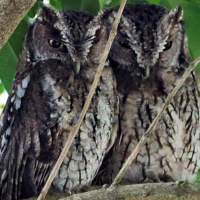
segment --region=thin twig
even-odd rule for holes
[[[200,61],[200,57],[199,57],[194,61],[192,62],[183,75],[179,80],[176,85],[172,92],[170,93],[169,94],[163,107],[159,113],[157,115],[151,124],[146,132],[145,132],[137,145],[134,150],[128,158],[123,166],[117,175],[110,187],[111,188],[115,187],[114,186],[119,184],[124,175],[126,171],[133,161],[137,156],[146,143],[148,139],[151,135],[154,128],[158,122],[161,117],[163,113],[170,103],[176,94],[187,78],[190,74],[195,68]]]
[[[103,69],[111,47],[113,41],[117,33],[117,30],[120,19],[124,8],[126,3],[126,0],[122,0],[115,20],[112,27],[108,40],[106,44],[104,52],[101,59],[93,82],[89,93],[81,113],[79,119],[74,127],[73,131],[71,131],[69,135],[66,143],[54,167],[48,179],[39,196],[37,200],[43,200],[45,197],[53,180],[57,174],[60,167],[63,161],[66,156],[71,145],[75,137],[78,132],[83,120],[86,113],[89,107],[90,103],[95,91],[97,86]]]

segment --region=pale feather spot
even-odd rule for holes
[[[1,147],[3,147],[5,145],[6,141],[5,135],[2,136]]]
[[[2,180],[4,180],[6,177],[6,173],[7,173],[6,169],[5,169],[2,174],[1,179]]]
[[[17,89],[17,95],[20,99],[21,98],[24,96],[25,92],[25,90],[20,86],[22,85],[18,84]]]
[[[66,179],[68,176],[68,172],[67,174],[66,170],[62,170],[60,174],[59,175],[61,179]]]
[[[80,136],[81,140],[84,140],[88,138],[88,136],[85,132],[81,132]]]
[[[50,116],[50,118],[55,118],[59,115],[56,113],[51,113]]]
[[[38,19],[38,21],[42,22],[43,21],[43,17],[39,16],[41,17],[36,18]]]
[[[6,135],[10,135],[11,131],[11,127],[9,127],[6,131]]]
[[[11,99],[11,103],[13,103],[15,99],[15,95],[13,95],[13,97]]]
[[[7,117],[8,122],[9,121],[10,121],[11,118],[9,114]]]
[[[68,164],[69,160],[68,156],[67,158],[66,156],[63,162],[65,163],[63,164]]]
[[[13,112],[13,107],[10,107],[10,112]]]
[[[109,66],[109,62],[107,61],[105,64],[105,66]]]
[[[22,81],[22,86],[24,89],[27,88],[28,84],[30,80],[30,75],[27,75]]]
[[[51,136],[51,132],[52,131],[48,130],[47,135],[50,136]]]
[[[77,171],[78,170],[78,166],[76,164],[72,159],[69,164],[69,170],[73,171]]]
[[[86,166],[84,161],[80,162],[79,163],[79,168],[80,170],[84,170]]]
[[[70,191],[73,187],[73,182],[70,180],[68,180],[66,185],[66,189],[67,187]]]
[[[21,105],[21,99],[17,98],[15,101],[15,107],[17,111],[20,107]]]
[[[70,177],[74,180],[79,180],[79,176],[80,178],[79,173],[77,170],[72,171],[68,172],[70,173]]]

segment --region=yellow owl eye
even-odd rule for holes
[[[165,44],[164,48],[165,46],[164,51],[165,51],[170,49],[172,45],[172,41],[170,41],[166,44]]]
[[[49,39],[48,42],[51,47],[55,48],[59,48],[63,46],[64,45],[60,42],[55,40]]]

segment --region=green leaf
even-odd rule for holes
[[[106,9],[107,8],[118,6],[121,4],[121,0],[107,0],[104,5],[105,5]],[[127,4],[144,3],[147,3],[147,0],[127,0]]]
[[[81,10],[89,12],[93,14],[97,14],[100,9],[99,0],[83,0],[82,3],[82,5]]]
[[[100,7],[99,0],[78,0],[80,1],[76,0],[77,1],[73,0],[69,0],[67,1],[63,1],[63,4],[62,2],[63,9],[78,10],[86,11],[91,13],[93,14],[97,14],[100,9]]]
[[[102,10],[104,8],[105,4],[108,0],[99,0],[100,10]]]
[[[160,0],[159,6],[160,5],[161,5],[168,9],[172,9],[173,7],[170,2],[171,1],[165,0]]]
[[[13,79],[15,74],[15,71],[18,61],[17,57],[11,46],[9,42],[7,42],[3,47],[0,52],[0,61],[1,65],[0,66],[0,78],[6,89],[8,93],[9,92],[12,86]]]
[[[57,0],[50,0],[49,3],[54,7],[59,10],[63,9],[63,2],[65,1]],[[78,0],[73,0],[76,1]],[[68,0],[64,0],[66,1]]]
[[[0,93],[1,95],[4,91],[4,87],[2,83],[0,83]]]
[[[62,5],[63,9],[77,10],[81,10],[82,5],[82,1],[84,0],[64,0],[63,2],[62,0]]]
[[[106,9],[107,8],[118,6],[119,6],[121,2],[121,0],[107,0],[104,5],[105,5]]]
[[[28,17],[33,18],[34,18],[36,14],[40,8],[40,3],[44,1],[42,0],[37,0],[37,1],[31,9],[27,14]]]
[[[127,0],[127,4],[131,4],[142,3],[147,3],[147,0]]]
[[[150,3],[155,4],[159,4],[160,2],[160,0],[146,0]]]

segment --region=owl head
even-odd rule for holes
[[[183,10],[179,7],[174,9],[170,11],[168,11],[164,8],[160,6],[151,4],[137,4],[133,5],[126,5],[119,27],[118,33],[112,46],[112,49],[110,55],[111,60],[119,64],[122,68],[126,68],[132,66],[132,68],[139,69],[141,76],[146,78],[150,75],[152,70],[155,72],[161,68],[175,69],[178,66],[180,66],[181,62],[184,62],[184,51],[185,33],[183,25]],[[113,19],[111,17],[108,23],[112,23]]]
[[[77,72],[77,67],[79,68],[80,63],[86,59],[85,51],[81,48],[82,42],[85,36],[86,28],[87,23],[92,19],[92,15],[83,12],[75,11],[58,11],[50,7],[43,5],[42,4],[42,8],[38,15],[32,23],[29,29],[26,42],[26,48],[29,49],[30,55],[31,58],[36,61],[52,59],[58,59],[72,67],[74,67]]]

